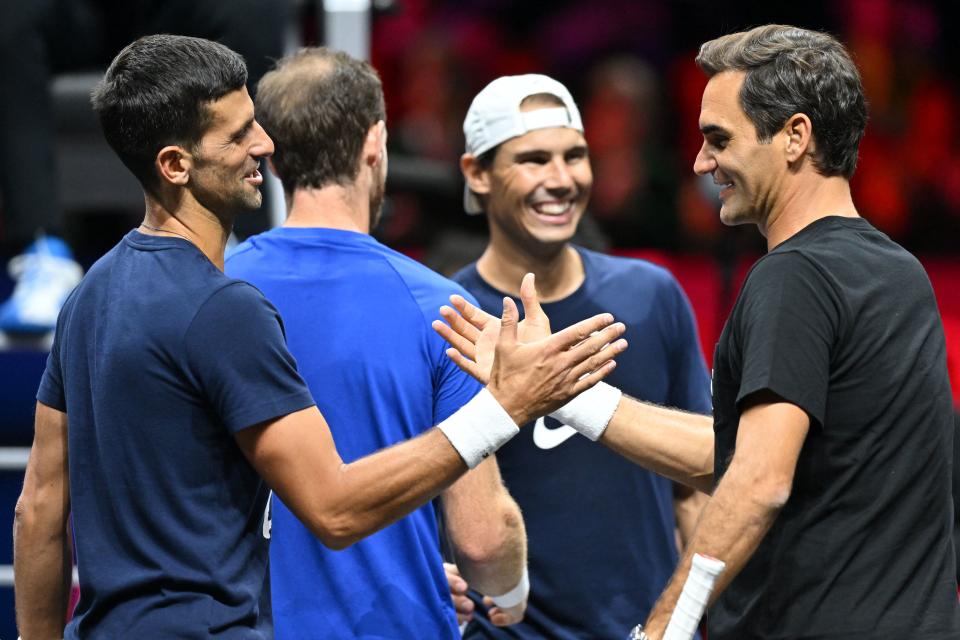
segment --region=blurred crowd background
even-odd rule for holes
[[[546,73],[567,84],[582,110],[594,173],[593,194],[578,242],[591,248],[652,259],[671,269],[692,300],[706,361],[746,271],[765,249],[755,227],[725,229],[718,220],[718,199],[712,182],[694,177],[691,164],[701,143],[697,120],[705,78],[693,62],[700,43],[720,35],[773,21],[832,32],[847,44],[862,72],[871,115],[852,186],[860,213],[919,257],[930,274],[944,320],[954,397],[960,407],[960,144],[960,23],[950,18],[955,2],[928,0],[808,0],[799,3],[687,0],[557,0],[547,3],[512,0],[371,0],[370,57],[382,76],[387,100],[390,160],[385,211],[376,237],[447,275],[478,256],[485,245],[484,217],[464,215],[458,159],[463,150],[462,121],[472,96],[496,76],[531,72]],[[119,49],[139,33],[161,31],[212,37],[240,51],[281,51],[324,42],[324,3],[315,0],[0,0],[0,266],[22,252],[34,236],[29,223],[16,229],[9,212],[16,197],[27,222],[65,240],[53,262],[63,264],[70,249],[85,269],[143,218],[141,190],[104,144],[89,106],[88,92]],[[17,342],[0,331],[0,504],[11,514],[32,430],[33,401],[49,342]],[[0,599],[0,637],[13,636],[9,527],[0,533]],[[239,239],[269,227],[270,211],[237,224]],[[8,300],[16,282],[0,268],[0,300]],[[23,185],[56,175],[56,182],[29,197]],[[21,45],[16,39],[24,25],[44,35]],[[248,55],[254,77],[264,72],[266,56]],[[39,85],[37,108],[24,108],[23,95]],[[273,224],[283,216],[275,187]],[[39,97],[48,83],[53,112]],[[40,140],[56,140],[50,154]]]

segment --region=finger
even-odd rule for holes
[[[477,363],[465,357],[456,348],[448,348],[445,353],[461,370],[485,385],[489,383],[489,372],[480,367]]]
[[[497,319],[471,303],[461,296],[455,294],[450,296],[450,301],[454,308],[471,324],[478,329],[482,331],[486,324]]]
[[[469,598],[465,596],[453,596],[453,604],[458,615],[468,616],[472,616],[475,608],[474,602]]]
[[[617,364],[615,360],[609,360],[598,369],[584,376],[579,378],[573,387],[573,395],[578,395],[584,391],[594,386],[608,376],[615,369]]]
[[[519,313],[515,302],[509,297],[503,297],[503,311],[500,334],[498,338],[498,345],[511,346],[515,345],[517,341],[517,327],[519,320]]]
[[[444,563],[444,567],[451,594],[454,596],[463,596],[467,591],[467,583],[460,575],[456,566],[450,563]]]
[[[549,326],[549,322],[545,313],[540,304],[535,285],[535,275],[532,273],[527,273],[522,280],[520,288],[520,296],[524,311],[524,317],[528,322],[532,322],[536,324]]]
[[[439,312],[445,321],[453,327],[456,331],[467,339],[474,343],[478,340],[482,330],[476,327],[463,316],[451,307],[445,305],[440,307]]]
[[[600,350],[573,367],[571,371],[572,376],[576,380],[599,369],[608,362],[612,360],[625,351],[628,346],[627,340],[620,339],[605,345]]]
[[[460,576],[459,568],[456,564],[448,562],[443,562],[443,566],[446,573],[458,576]]]
[[[445,340],[454,348],[471,360],[475,360],[476,356],[475,351],[475,344],[457,331],[454,327],[439,320],[434,320],[431,324],[432,328]]]
[[[561,351],[565,351],[571,347],[585,341],[593,334],[604,329],[613,323],[614,319],[612,315],[608,313],[603,313],[579,322],[552,335],[549,339],[553,345]]]
[[[617,322],[599,331],[595,332],[579,343],[572,346],[568,349],[568,354],[576,361],[583,360],[598,352],[609,344],[617,340],[625,331],[625,324]]]

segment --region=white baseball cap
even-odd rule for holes
[[[463,126],[466,142],[466,152],[478,156],[504,142],[533,130],[554,127],[567,127],[583,132],[583,127],[579,111],[569,91],[559,82],[540,73],[514,76],[503,76],[489,83],[473,100],[466,115]],[[552,94],[562,101],[563,107],[537,109],[524,112],[519,109],[522,101],[528,97],[540,93]],[[468,214],[482,213],[483,209],[478,197],[465,186],[464,197],[464,208]]]

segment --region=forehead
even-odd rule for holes
[[[504,142],[500,149],[502,153],[497,155],[507,156],[511,154],[524,153],[536,151],[553,152],[563,152],[573,147],[586,146],[585,138],[578,130],[566,127],[548,127],[550,128],[537,129]]]
[[[710,126],[717,126],[727,129],[732,129],[744,126],[753,126],[740,104],[739,94],[746,74],[741,71],[725,71],[712,76],[707,84],[702,97],[701,108],[699,123],[701,129]]]

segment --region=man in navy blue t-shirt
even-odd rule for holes
[[[563,328],[606,308],[625,321],[631,349],[620,358],[610,381],[633,396],[699,413],[710,412],[709,383],[688,301],[670,273],[645,261],[607,256],[570,244],[588,202],[593,176],[578,108],[565,87],[544,75],[499,77],[476,96],[465,118],[466,152],[460,163],[466,180],[465,207],[469,214],[486,213],[490,231],[490,242],[481,258],[454,276],[489,312],[495,313],[504,295],[517,296],[522,275],[536,273],[536,287],[554,327]],[[523,511],[528,533],[531,594],[525,621],[507,629],[497,629],[483,616],[476,616],[464,635],[471,638],[624,638],[625,631],[648,614],[679,560],[675,532],[690,535],[703,496],[633,464],[605,448],[599,447],[550,416],[539,420],[497,453],[504,481]]]
[[[373,67],[344,53],[312,47],[286,57],[258,84],[256,115],[277,145],[272,162],[291,204],[284,226],[251,238],[229,253],[225,272],[255,284],[282,313],[288,343],[345,459],[353,459],[413,437],[448,417],[477,394],[480,385],[445,356],[446,343],[430,328],[438,309],[452,293],[467,294],[462,288],[369,236],[379,217],[386,179],[385,110],[381,81]],[[428,503],[389,527],[343,551],[331,551],[322,545],[280,499],[273,502],[270,562],[272,606],[276,639],[421,638],[459,640],[460,634],[444,574],[434,505]],[[502,484],[495,459],[489,459],[444,491],[439,502],[449,538],[467,578],[486,593],[501,597],[522,583],[527,561],[522,515]],[[521,585],[510,610],[514,618],[522,616],[525,594]]]
[[[517,427],[603,377],[611,367],[604,361],[623,346],[610,316],[599,316],[559,340],[519,345],[509,329],[498,343],[498,382],[487,386],[466,406],[423,435],[349,464],[344,463],[286,347],[279,315],[257,289],[222,274],[224,246],[236,215],[260,206],[260,162],[273,152],[273,143],[254,118],[243,59],[220,44],[181,36],[148,36],[129,45],[116,57],[92,98],[108,141],[144,187],[146,211],[143,223],[93,266],[64,306],[38,395],[35,439],[15,520],[15,581],[18,622],[22,637],[268,638],[271,634],[263,596],[268,586],[264,480],[323,543],[340,549],[397,519],[433,497],[517,432]],[[67,518],[71,513],[81,592],[75,616],[64,630],[70,578]],[[516,307],[505,305],[507,326],[516,320]],[[595,328],[599,335],[570,350]],[[579,382],[584,366],[594,373]]]

